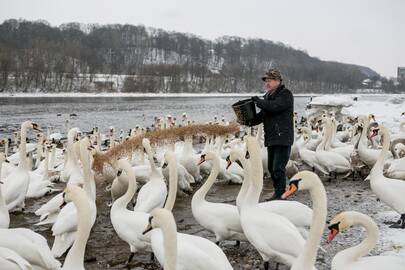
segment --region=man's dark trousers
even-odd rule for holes
[[[268,168],[271,175],[276,196],[279,197],[285,192],[286,186],[286,166],[288,162],[291,150],[291,146],[281,145],[273,145],[267,147],[268,155]]]

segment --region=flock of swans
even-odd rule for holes
[[[389,130],[376,122],[373,116],[362,116],[337,120],[335,113],[326,112],[309,119],[298,128],[287,170],[292,177],[282,200],[259,202],[263,187],[263,179],[268,172],[266,150],[263,144],[263,130],[260,126],[255,135],[250,128],[243,136],[206,136],[201,152],[197,154],[193,138],[187,137],[178,142],[155,145],[145,135],[147,130],[138,126],[130,131],[129,137],[142,136],[143,150],[117,160],[113,165],[115,170],[106,191],[111,193],[110,214],[111,223],[118,237],[127,243],[131,254],[126,263],[130,263],[140,251],[151,252],[165,270],[220,270],[233,269],[220,245],[225,240],[235,241],[237,247],[242,242],[251,244],[261,256],[265,270],[269,269],[269,262],[286,265],[295,270],[315,270],[317,255],[325,228],[329,230],[328,241],[332,241],[337,234],[357,225],[366,228],[366,237],[360,244],[337,253],[331,263],[331,270],[405,269],[405,258],[398,256],[366,256],[378,243],[379,231],[375,222],[367,214],[351,211],[340,213],[327,223],[327,194],[321,178],[340,181],[351,175],[368,173],[363,178],[370,181],[371,189],[383,203],[398,213],[400,218],[392,223],[391,228],[405,229],[405,124],[401,126],[403,133],[392,138]],[[13,140],[2,140],[4,152],[0,154],[0,268],[5,270],[18,269],[54,269],[77,270],[84,269],[85,248],[97,216],[96,195],[96,175],[92,168],[93,155],[105,151],[98,128],[85,135],[77,128],[71,128],[67,133],[67,143],[62,147],[56,145],[64,137],[60,134],[43,134],[37,124],[27,121],[22,123],[20,132]],[[34,212],[38,217],[37,226],[48,226],[54,238],[51,248],[43,236],[27,228],[9,228],[11,213],[24,211],[26,198],[40,198],[46,196],[50,199]],[[178,232],[172,212],[177,197],[192,194],[191,205],[192,215],[201,226],[215,236],[215,242],[199,236]],[[235,205],[228,203],[210,202],[206,198],[212,186],[219,181],[241,184]],[[292,194],[305,190],[309,191],[313,209],[300,202],[288,199]],[[155,119],[153,129],[167,129],[177,127],[172,118],[167,120]],[[124,141],[126,136],[115,137],[111,128],[104,139],[109,141],[108,149]],[[29,129],[38,132],[36,143],[26,143]],[[67,184],[63,189],[54,188],[57,181]],[[298,171],[298,162],[305,164],[307,170]],[[183,125],[192,124],[183,113]],[[216,119],[212,124],[225,125],[230,124]],[[63,266],[57,259],[66,254]]]

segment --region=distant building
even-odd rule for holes
[[[405,79],[405,67],[398,67],[397,72],[397,78],[400,79]]]
[[[362,81],[362,85],[366,86],[370,86],[372,84],[372,80],[368,78],[367,78]]]

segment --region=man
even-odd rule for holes
[[[281,195],[285,192],[286,184],[286,166],[290,155],[291,149],[294,139],[294,128],[293,117],[294,103],[292,93],[282,83],[281,73],[276,69],[271,69],[261,78],[265,83],[267,92],[262,99],[256,96],[252,98],[257,107],[261,109],[255,118],[248,125],[253,126],[263,123],[264,127],[265,143],[268,153],[268,168],[272,179],[275,192],[269,200],[281,199]]]

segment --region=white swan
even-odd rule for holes
[[[281,197],[286,198],[298,190],[309,190],[313,205],[314,212],[309,236],[305,244],[303,252],[299,256],[294,262],[291,269],[294,270],[311,270],[315,268],[315,264],[317,252],[325,226],[327,213],[327,198],[325,189],[319,177],[314,173],[307,171],[298,172],[290,181],[289,188]]]
[[[118,167],[125,172],[128,177],[128,187],[126,193],[122,196],[115,200],[111,208],[110,217],[114,229],[120,238],[129,244],[131,253],[127,263],[131,261],[136,252],[150,249],[150,240],[148,236],[142,236],[142,228],[148,223],[149,214],[141,211],[132,211],[127,209],[127,205],[132,199],[135,194],[137,185],[135,176],[127,160],[123,159],[117,162]]]
[[[2,179],[6,177],[17,168],[17,167],[10,163],[9,159],[8,162],[3,164],[1,168],[0,179]],[[5,138],[4,140],[3,138],[4,148],[4,153],[6,158],[8,157],[9,141],[9,139]]]
[[[303,162],[310,166],[314,171],[315,167],[315,163],[319,168],[320,166],[317,162],[317,160],[315,151],[310,150],[306,147],[311,138],[312,131],[307,128],[303,127],[302,129],[301,127],[302,132],[302,136],[304,143],[299,147],[298,152],[299,156]]]
[[[332,241],[337,234],[346,230],[355,225],[361,225],[366,229],[367,235],[365,240],[364,240],[358,245],[339,252],[333,259],[331,267],[332,270],[379,270],[383,269],[396,270],[401,270],[405,269],[405,258],[394,256],[366,256],[377,244],[379,236],[379,231],[375,222],[368,216],[358,212],[352,211],[347,211],[339,214],[332,219],[328,227],[330,231],[328,238],[328,241]]]
[[[303,250],[305,241],[297,229],[287,218],[264,210],[260,207],[258,203],[263,184],[263,171],[259,145],[256,139],[252,137],[247,137],[247,153],[249,153],[249,158],[251,166],[255,170],[252,170],[251,177],[252,182],[241,207],[240,216],[241,224],[245,235],[249,241],[257,250],[263,259],[265,269],[267,270],[269,266],[269,259],[275,259],[277,263],[281,262],[290,266]]]
[[[241,226],[239,214],[236,206],[224,203],[214,203],[206,201],[205,197],[217,178],[220,166],[220,162],[216,153],[212,152],[208,152],[208,153],[201,155],[201,159],[199,163],[200,164],[206,161],[211,161],[213,165],[211,172],[205,183],[201,187],[201,188],[194,193],[191,203],[192,213],[194,217],[202,227],[215,234],[217,244],[224,240],[234,240],[245,241],[246,239],[243,234],[243,230]]]
[[[31,128],[38,131],[40,131],[37,124],[27,121],[21,124],[21,143],[19,149],[20,161],[18,167],[12,173],[2,180],[4,182],[3,189],[3,193],[7,206],[8,210],[20,209],[24,209],[24,200],[28,189],[30,178],[28,171],[26,156],[26,143],[27,129]]]
[[[78,216],[77,210],[73,203],[69,203],[63,207],[58,215],[56,220],[52,227],[53,236],[55,236],[55,240],[52,247],[52,252],[56,257],[60,257],[73,243],[77,236]],[[91,209],[89,218],[90,217],[93,225],[95,221],[97,209],[95,202],[95,189],[94,176],[91,171],[89,158],[90,159],[88,147],[89,147],[89,139],[86,137],[80,141],[81,159],[83,165],[84,173],[84,189],[87,195],[87,198]]]
[[[7,206],[4,199],[2,191],[2,187],[3,183],[0,177],[0,228],[9,228],[10,218]],[[4,153],[0,153],[0,176],[1,174],[2,166],[3,162],[8,161]]]
[[[43,162],[43,172],[39,172],[35,171],[29,172],[30,178],[30,182],[26,196],[28,198],[39,198],[45,196],[43,195],[50,194],[51,192],[58,191],[55,189],[53,189],[53,184],[49,179],[48,171],[49,161],[49,150],[50,146],[49,145],[45,145],[45,159]],[[42,170],[40,167],[40,171]]]
[[[305,205],[297,201],[279,200],[273,200],[271,201],[259,203],[259,205],[263,210],[278,214],[283,216],[290,220],[297,228],[303,237],[307,239],[308,229],[311,225],[312,219],[312,209]],[[229,158],[227,158],[228,164],[231,162],[241,162],[241,164],[244,169],[244,181],[238,194],[236,200],[236,204],[239,211],[240,211],[243,201],[247,193],[249,186],[251,182],[250,178],[251,170],[249,162],[246,160],[242,151],[238,149],[233,149],[235,150],[231,150]]]
[[[388,130],[384,126],[380,125],[377,127],[372,128],[373,136],[380,134],[383,138],[383,147],[378,158],[369,175],[366,179],[370,179],[370,185],[372,190],[377,196],[380,200],[392,208],[401,215],[401,216],[397,223],[392,225],[391,227],[405,229],[405,181],[397,179],[388,178],[383,175],[383,168],[384,164],[390,144],[390,135]]]
[[[77,163],[78,157],[74,149],[74,144],[77,139],[77,136],[79,132],[80,132],[78,128],[73,128],[71,129],[70,129],[67,136],[68,136],[67,150],[65,153],[67,156],[67,160],[65,165],[61,173],[61,178],[60,176],[61,181],[65,182],[69,181],[70,184],[80,183],[80,180],[83,178],[78,162]],[[71,182],[70,178],[72,178]]]
[[[193,177],[196,182],[201,182],[201,180],[200,167],[196,165],[199,159],[198,155],[194,153],[194,151],[192,143],[192,137],[189,137],[185,139],[185,140],[181,155],[178,157],[179,161],[184,167]]]
[[[40,216],[40,221],[34,225],[41,225],[52,224],[56,222],[58,215],[60,211],[60,206],[63,202],[63,191],[55,196],[35,211],[35,215]],[[69,155],[67,160],[64,172],[65,172],[67,178],[64,180],[68,180],[72,184],[79,184],[79,182],[84,182],[82,179],[83,175],[77,163],[73,161],[69,161]],[[89,156],[88,155],[85,148],[89,145],[89,141],[84,138],[82,148],[84,156],[80,158],[85,161],[81,162],[90,166],[86,158],[88,160]],[[73,144],[74,137],[77,135],[78,129],[74,128],[69,131],[70,134],[68,136],[72,143]],[[88,191],[92,193],[91,197],[95,197],[95,186],[94,182],[88,183]],[[73,204],[68,204],[69,211],[75,211]],[[94,178],[93,174],[88,170],[90,170],[88,166],[87,171],[89,177]],[[87,169],[83,165],[83,170]],[[70,167],[69,169],[66,167]],[[72,179],[72,181],[69,180]]]
[[[336,128],[336,123],[334,118],[330,118],[331,123],[329,125],[325,125],[324,127],[329,129],[327,142],[325,146],[325,150],[334,152],[339,154],[345,158],[350,162],[351,162],[351,155],[354,150],[354,145],[349,144],[349,145],[346,144],[341,142],[336,139],[335,140]]]
[[[106,190],[111,192],[112,203],[118,198],[125,194],[128,188],[128,176],[122,169],[118,169],[117,177],[113,180],[113,183],[112,183],[110,188]]]
[[[177,233],[176,224],[173,216],[171,212],[165,209],[154,209],[151,213],[148,227],[145,227],[145,233],[151,230],[151,243],[153,251],[156,257],[165,270],[186,270],[190,269],[197,270],[211,270],[216,269],[225,270],[229,270],[233,269],[222,250],[216,245],[207,239],[197,236],[180,233]]]
[[[134,207],[134,211],[139,211],[147,213],[153,209],[163,207],[167,194],[167,188],[161,172],[157,168],[154,162],[152,151],[149,140],[145,137],[142,141],[145,151],[147,152],[151,168],[150,180],[140,189],[137,199],[136,204]]]
[[[320,165],[321,165],[319,169],[324,173],[326,172],[321,170],[322,168],[326,170],[327,174],[333,173],[347,173],[351,171],[351,165],[349,161],[345,158],[339,154],[332,152],[326,150],[326,146],[330,138],[330,127],[331,123],[329,118],[323,118],[322,121],[324,123],[325,131],[324,137],[322,140],[321,144],[319,144],[316,150],[316,157]]]
[[[6,248],[12,250],[32,265],[33,269],[50,269],[55,270],[60,269],[60,264],[52,255],[45,238],[39,234],[32,231],[28,229],[22,228],[16,228],[14,229],[0,229],[0,247]]]
[[[128,161],[122,158],[118,163],[119,168],[123,170],[128,175],[129,183],[127,191],[123,196],[119,198],[113,203],[110,214],[111,221],[116,232],[120,238],[129,244],[131,253],[127,263],[131,261],[135,253],[139,251],[146,251],[150,250],[150,235],[143,235],[142,233],[148,223],[149,215],[148,213],[139,211],[131,211],[126,208],[134,195],[136,190],[136,178]],[[172,152],[167,152],[165,155],[165,159],[168,164],[170,172],[169,183],[169,195],[165,206],[168,210],[172,210],[175,201],[177,190],[177,183],[176,158]]]
[[[378,149],[372,149],[368,147],[368,142],[367,135],[368,129],[369,131],[370,122],[369,118],[366,116],[360,116],[359,119],[359,123],[358,127],[362,132],[360,136],[360,140],[358,146],[358,153],[361,160],[362,161],[370,168],[372,168],[376,162],[382,150]],[[387,158],[392,156],[391,152],[386,152]]]

